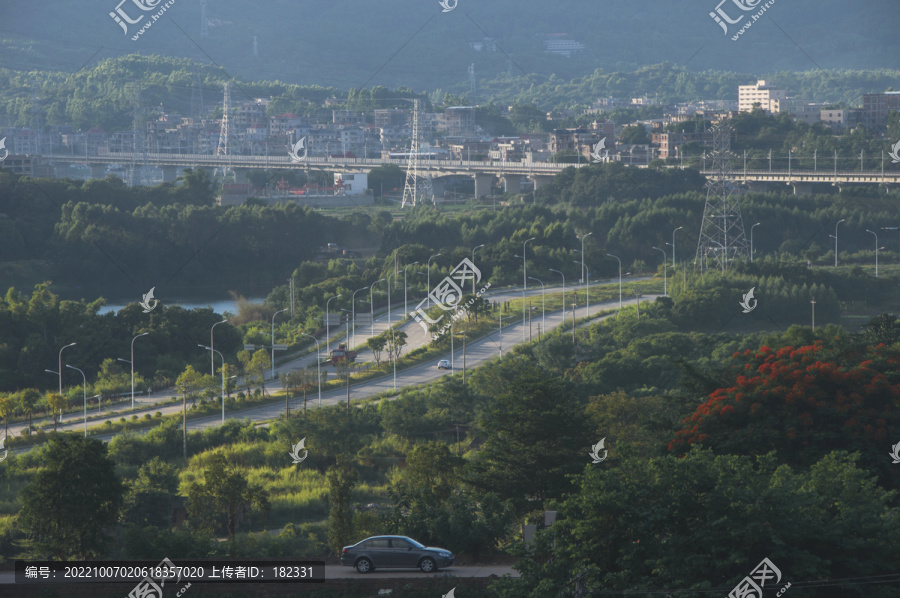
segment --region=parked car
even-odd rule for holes
[[[438,370],[439,369],[446,369],[451,370],[452,368],[451,364],[450,364],[449,360],[443,359],[445,360],[440,360],[437,365]]]
[[[354,566],[359,573],[367,573],[379,568],[417,568],[426,573],[431,573],[454,564],[454,555],[446,549],[425,546],[409,537],[401,536],[374,536],[361,541],[354,545],[343,547],[340,559],[343,566]]]

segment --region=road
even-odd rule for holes
[[[523,327],[527,336],[527,323],[524,327],[520,317],[504,321],[502,335],[496,332],[466,345],[466,368],[471,369],[499,356],[501,347],[509,349],[523,341]],[[462,362],[462,345],[457,343],[454,354],[442,356],[434,361],[397,371],[396,388],[430,383],[446,375],[459,375]],[[136,412],[128,411],[128,415],[161,412],[165,415],[180,413],[183,405],[177,403],[161,406],[159,402],[172,399],[170,390],[136,398]],[[351,383],[351,400],[368,398],[394,389],[393,375],[388,375],[355,384]],[[269,405],[244,408],[225,413],[227,418],[249,419],[258,422],[276,418],[284,409],[283,403],[278,402]],[[276,366],[276,378],[268,381],[265,386],[271,392],[282,389],[277,374],[315,364],[315,354],[312,353]],[[416,321],[408,320],[399,328],[408,334],[407,352],[430,343],[430,337]],[[371,327],[357,325],[356,346],[361,350],[357,361],[372,361],[371,351],[362,348],[371,334]],[[188,419],[188,430],[196,430],[222,424],[221,414]],[[65,415],[58,429],[78,432],[83,429],[83,414],[72,413]],[[334,405],[346,400],[346,387],[322,392],[322,405]],[[522,291],[504,289],[485,293],[492,301],[503,301],[522,298]],[[104,421],[117,421],[124,414],[107,409],[102,412],[106,417],[87,422],[89,427],[102,425]],[[551,330],[563,323],[562,311],[546,313],[547,330]],[[375,335],[388,329],[388,313],[375,316]],[[591,303],[590,315],[619,306],[617,300],[599,304]],[[456,371],[437,370],[435,366],[438,359],[453,360]],[[392,310],[390,318],[395,325],[403,314],[402,304],[400,309]],[[317,394],[314,389],[309,396],[309,408],[317,405]],[[21,433],[24,424],[10,425],[10,434]],[[566,292],[583,291],[584,285],[567,285]],[[540,296],[540,287],[526,290],[526,296]],[[302,399],[291,401],[292,411],[302,404]],[[115,433],[94,436],[108,441]],[[578,319],[586,315],[585,308],[580,307],[577,314]],[[332,379],[335,375],[333,367],[324,367]],[[635,304],[636,299],[623,300],[623,305]],[[88,416],[99,414],[96,409],[88,412]],[[410,302],[409,306],[412,310],[418,304]],[[537,321],[531,322],[537,332]],[[326,346],[320,341],[323,352]],[[643,300],[652,300],[652,295]],[[590,287],[600,286],[595,283]]]

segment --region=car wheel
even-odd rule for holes
[[[371,561],[367,558],[362,558],[357,561],[355,566],[357,571],[362,574],[368,573],[374,570]]]
[[[425,557],[420,561],[419,566],[422,572],[427,573],[433,572],[437,570],[436,564],[434,560],[428,557]]]

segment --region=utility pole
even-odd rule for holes
[[[814,298],[811,299],[812,311],[812,331],[816,330],[815,329],[815,304],[816,302]]]

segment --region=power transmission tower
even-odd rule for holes
[[[40,94],[40,87],[36,78],[32,76],[30,80],[31,91],[31,95],[29,103],[29,112],[31,113],[29,125],[33,134],[26,146],[25,151],[17,148],[17,153],[32,154],[42,154],[44,120],[43,122]]]
[[[257,37],[259,36],[254,35],[253,38],[253,54],[255,58],[259,58],[258,45],[258,41]]]
[[[695,267],[709,270],[711,258],[715,267],[724,271],[733,260],[739,257],[749,258],[749,245],[745,233],[740,208],[740,197],[734,193],[735,189],[729,180],[730,166],[730,143],[733,127],[729,124],[722,122],[712,127],[712,150],[709,154],[712,160],[711,170],[715,173],[707,184],[707,197],[697,250]]]
[[[201,13],[200,34],[201,38],[205,38],[208,37],[208,20],[206,10],[207,4],[207,0],[200,0]]]
[[[472,62],[468,68],[468,75],[469,81],[470,93],[473,100],[476,93],[476,87],[475,66]]]
[[[223,177],[228,175],[227,174],[230,169],[230,160],[228,148],[229,144],[229,130],[231,103],[230,94],[230,83],[225,82],[224,87],[223,114],[220,132],[220,136],[216,153],[217,156],[224,156],[226,159],[226,164],[223,170]]]
[[[418,176],[419,138],[420,133],[418,122],[419,113],[418,108],[420,100],[414,99],[413,122],[411,141],[411,145],[406,174],[406,178],[401,208],[409,204],[416,207],[418,197],[428,198],[434,203],[434,194],[430,176]]]
[[[128,91],[132,94],[133,114],[132,153],[131,166],[129,176],[129,186],[134,187],[146,183],[143,176],[143,166],[147,160],[147,150],[145,142],[144,125],[144,117],[141,105],[141,85],[137,82],[132,82],[128,84]],[[138,154],[141,154],[141,163],[138,165]]]
[[[204,112],[203,90],[201,84],[199,74],[194,73],[192,77],[191,113],[191,117],[196,118],[198,124],[202,119]]]

